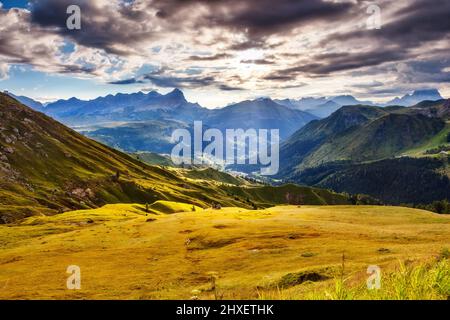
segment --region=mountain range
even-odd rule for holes
[[[7,223],[32,215],[52,215],[69,210],[93,208],[109,203],[152,203],[158,200],[167,200],[193,204],[202,207],[208,207],[213,203],[246,208],[265,207],[286,202],[286,193],[302,193],[306,202],[312,204],[350,204],[350,199],[346,196],[319,189],[292,185],[277,187],[259,185],[210,169],[201,173],[178,168],[166,168],[148,165],[128,155],[87,138],[53,119],[22,104],[10,96],[0,92],[0,223]]]
[[[198,104],[188,102],[180,90],[175,89],[164,96],[154,91],[145,94],[141,92],[130,94],[117,94],[86,101],[75,98],[53,102],[45,106],[27,97],[10,95],[25,104],[36,110],[40,111],[65,124],[78,129],[91,137],[99,138],[110,145],[119,146],[127,151],[137,151],[132,145],[141,147],[146,136],[141,134],[146,130],[154,131],[160,128],[161,121],[173,130],[162,130],[159,139],[165,141],[163,149],[170,149],[170,134],[174,129],[192,126],[193,120],[202,121],[206,127],[213,127],[221,130],[242,128],[269,129],[279,129],[281,139],[285,139],[298,129],[317,117],[307,112],[293,109],[277,103],[270,99],[260,99],[244,101],[218,109],[211,109],[203,108]],[[128,132],[127,139],[132,147],[127,148],[124,143],[122,134],[124,131]],[[160,148],[150,148],[139,151],[161,152]],[[85,128],[91,128],[95,127],[100,131]],[[120,122],[117,126],[110,125]]]
[[[312,114],[320,118],[325,118],[343,106],[362,105],[367,105],[374,106],[376,105],[385,107],[394,105],[399,106],[412,106],[424,101],[433,101],[442,100],[443,98],[437,89],[427,89],[423,90],[417,90],[409,94],[407,94],[402,97],[398,97],[388,102],[379,104],[369,101],[361,101],[350,95],[343,95],[331,97],[320,97],[316,98],[312,97],[308,97],[299,99],[293,99],[275,100],[276,102],[291,108],[301,110]]]
[[[402,97],[398,97],[384,104],[386,106],[392,105],[407,106],[412,106],[417,104],[423,101],[433,101],[442,100],[443,98],[437,89],[427,89],[425,90],[417,90],[410,94],[407,94]]]
[[[419,166],[414,162],[407,162],[404,157],[424,158],[421,163],[437,154],[445,155],[450,138],[450,100],[443,99],[437,90],[419,90],[392,101],[393,105],[376,106],[369,101],[360,101],[351,96],[339,96],[330,98],[311,98],[276,100],[265,98],[244,101],[218,109],[208,109],[187,101],[180,90],[176,89],[165,95],[156,92],[112,95],[87,101],[74,98],[44,105],[23,96],[17,96],[16,99],[75,128],[82,134],[120,150],[128,152],[154,152],[162,154],[170,153],[173,143],[170,138],[174,129],[183,128],[192,131],[192,121],[202,119],[205,129],[211,127],[223,130],[230,128],[280,129],[282,141],[280,152],[280,170],[276,179],[350,193],[363,192],[388,203],[413,203],[418,200],[427,202],[439,200],[442,194],[434,192],[434,197],[422,190],[423,197],[418,197],[416,191],[400,195],[395,189],[407,190],[412,181],[420,176],[427,177],[421,185],[422,189],[437,186],[445,187],[450,173],[446,164]],[[394,166],[399,174],[399,181],[386,181],[382,186],[374,185],[376,179],[391,171],[386,165]],[[228,167],[229,170],[251,173],[259,169],[254,166]],[[417,174],[410,182],[406,177],[409,168]],[[2,157],[9,157],[4,151]],[[409,104],[421,100],[416,105]],[[373,177],[367,181],[367,175]]]
[[[127,94],[120,93],[97,98],[92,100],[82,100],[75,98],[71,98],[67,100],[59,100],[55,102],[47,104],[41,111],[52,117],[69,125],[78,125],[114,121],[139,121],[165,119],[171,119],[189,121],[203,117],[203,113],[208,110],[197,104],[190,103],[186,100],[183,93],[180,90],[176,89],[165,95],[160,94],[156,91],[152,91],[146,94],[142,92]]]
[[[41,103],[25,96],[17,96],[9,92],[5,92],[24,104],[36,110],[41,111],[70,125],[93,123],[100,121],[152,120],[164,118],[169,118],[183,120],[201,119],[213,115],[215,110],[237,110],[242,111],[243,107],[248,107],[249,101],[244,101],[216,109],[206,109],[195,103],[191,103],[186,100],[182,91],[177,88],[165,95],[152,90],[146,94],[142,92],[127,94],[119,93],[115,95],[109,95],[91,100],[83,100],[73,97],[67,100],[63,99],[46,104]],[[258,103],[270,101],[294,110],[298,110],[312,114],[319,118],[324,118],[343,106],[355,105],[388,106],[412,106],[424,101],[433,101],[442,100],[443,98],[437,89],[425,89],[415,91],[382,104],[377,104],[373,102],[359,100],[350,95],[344,95],[329,97],[307,97],[299,99],[278,99],[262,98],[254,100],[253,103]]]
[[[316,98],[312,97],[302,98],[297,100],[293,99],[275,100],[276,102],[284,105],[293,109],[301,110],[312,114],[320,118],[325,118],[338,109],[343,106],[350,105],[374,105],[374,103],[367,101],[361,101],[350,95],[339,95],[341,96],[329,97],[330,98],[322,97]]]
[[[170,141],[171,132],[178,128],[191,128],[194,120],[203,121],[205,127],[217,128],[221,130],[242,128],[269,129],[279,129],[281,139],[285,140],[292,134],[311,121],[317,119],[325,118],[343,106],[356,105],[376,105],[369,101],[361,101],[350,95],[328,97],[275,100],[264,98],[239,102],[219,109],[207,109],[196,103],[191,103],[187,101],[182,91],[177,88],[164,95],[154,91],[146,93],[141,92],[129,94],[123,94],[109,95],[91,100],[82,100],[75,98],[44,104],[24,96],[16,96],[11,93],[7,93],[24,104],[38,111],[42,112],[63,123],[76,129],[86,135],[125,151],[132,152],[138,151],[161,152],[167,153],[174,146]],[[425,100],[437,100],[442,98],[437,90],[419,90],[400,98],[394,99],[391,103],[402,105]]]
[[[336,191],[352,193],[356,190],[381,200],[386,203],[398,204],[403,203],[427,203],[449,198],[450,182],[449,158],[446,151],[450,141],[450,98],[449,100],[425,101],[411,107],[394,106],[390,107],[358,106],[344,106],[325,119],[313,121],[299,130],[283,143],[280,150],[281,165],[279,177],[292,182],[329,188]]]
[[[429,112],[432,106],[417,108],[413,107],[409,108],[403,107],[384,108],[371,106],[344,106],[325,119],[313,121],[293,134],[280,148],[280,158],[287,159],[283,163],[284,171],[300,170],[309,167],[313,167],[323,163],[345,160],[350,160],[359,162],[377,160],[397,156],[412,148],[419,146],[433,137],[446,127],[445,119],[437,116],[428,116],[422,113]],[[441,108],[448,111],[448,101],[441,100]]]

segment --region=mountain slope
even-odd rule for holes
[[[280,150],[280,159],[284,159],[281,165],[281,176],[286,175],[296,167],[301,164],[303,160],[315,150],[328,141],[332,141],[332,138],[336,136],[370,121],[383,115],[387,114],[383,109],[370,106],[347,106],[340,109],[325,119],[313,121],[293,134],[289,139],[282,144]]]
[[[326,101],[328,102],[315,106],[316,107],[309,109],[304,110],[318,117],[319,118],[325,118],[343,106],[333,101]]]
[[[393,108],[389,109],[369,106],[348,106],[340,109],[327,118],[312,122],[292,135],[281,147],[280,157],[287,160],[282,163],[281,176],[288,176],[295,171],[329,162],[351,160],[356,162],[377,160],[396,156],[407,150],[418,146],[438,134],[445,126],[445,122],[440,118],[426,116],[408,108]]]
[[[390,114],[363,125],[354,130],[344,133],[337,137],[328,141],[319,148],[314,151],[313,155],[307,157],[303,162],[303,166],[308,167],[314,166],[321,162],[332,162],[340,160],[350,160],[358,162],[376,160],[394,157],[409,149],[419,145],[424,141],[428,140],[440,131],[445,125],[443,121],[435,118],[429,118],[422,115],[412,115]]]
[[[18,101],[23,104],[30,107],[31,108],[38,111],[42,111],[44,109],[44,105],[41,103],[35,100],[25,96],[17,96],[9,92],[5,91],[4,93],[10,96]]]
[[[0,191],[0,202],[4,211],[6,206],[20,206],[27,207],[21,209],[22,215],[28,215],[41,208],[45,212],[55,212],[100,205],[111,202],[128,202],[132,201],[151,202],[159,198],[183,199],[188,202],[196,200],[181,193],[183,189],[176,186],[183,181],[171,173],[155,167],[147,166],[128,156],[88,139],[44,115],[27,108],[8,96],[0,95],[0,148],[1,152],[0,173],[1,180]],[[154,188],[149,184],[158,181],[158,187]],[[139,184],[139,179],[145,179],[147,184]]]
[[[252,128],[257,129],[261,128],[268,129],[279,129],[281,139],[285,139],[291,134],[312,120],[316,119],[316,117],[306,112],[291,109],[285,106],[279,104],[270,99],[265,98],[251,101],[245,101],[220,109],[212,110],[208,116],[204,121],[208,126],[221,129],[239,129],[237,128],[247,129]]]
[[[448,156],[437,158],[407,158],[389,159],[368,163],[354,164],[350,162],[330,163],[313,168],[309,168],[295,174],[291,180],[323,188],[328,188],[338,192],[359,193],[366,194],[381,200],[388,204],[428,204],[434,201],[450,200],[450,173],[449,162],[450,158]]]
[[[441,118],[446,120],[450,120],[450,99],[441,99],[443,100],[431,101],[427,100],[419,103],[418,104],[403,110],[409,113],[415,113],[425,115],[429,117],[436,117]]]
[[[223,184],[213,180],[209,181],[186,178],[176,169],[167,170],[162,168],[147,165],[127,155],[91,140],[57,122],[45,115],[37,112],[21,104],[10,96],[0,93],[0,223],[8,222],[35,214],[53,214],[74,209],[93,208],[108,203],[151,203],[158,200],[167,200],[188,203],[203,207],[209,206],[213,203],[220,203],[225,206],[237,206],[249,208],[260,204],[264,206],[271,202],[260,197],[253,199],[251,193],[248,199],[233,195]],[[341,195],[324,191],[331,203],[348,203],[349,199]],[[271,187],[270,195],[286,192],[281,188]],[[242,191],[263,188],[257,185],[241,187]]]

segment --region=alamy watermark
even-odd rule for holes
[[[376,4],[370,4],[367,8],[366,12],[370,15],[367,19],[366,24],[367,29],[372,30],[376,29],[377,30],[381,29],[382,24],[381,15],[381,8]]]
[[[379,266],[375,265],[370,265],[367,269],[367,274],[369,274],[369,276],[367,280],[367,287],[369,290],[380,289],[381,287],[381,269]]]
[[[260,175],[274,175],[278,173],[279,167],[279,129],[225,129],[225,135],[222,130],[210,128],[203,132],[203,125],[202,121],[194,121],[193,138],[190,130],[184,129],[177,129],[172,132],[172,142],[177,144],[173,147],[171,154],[172,161],[177,165],[186,164],[192,164],[197,165],[206,164],[220,166],[224,167],[228,165],[238,164],[260,165]]]
[[[70,275],[67,279],[66,285],[68,290],[80,290],[81,288],[81,270],[79,266],[75,265],[69,265],[66,272],[70,274]]]
[[[66,25],[69,30],[80,30],[81,28],[81,10],[79,6],[77,5],[70,5],[69,7],[68,5],[66,12],[69,16],[66,21]]]

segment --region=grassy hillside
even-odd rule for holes
[[[432,150],[436,149],[442,146],[450,146],[450,140],[449,142],[450,132],[450,121],[447,121],[445,127],[439,132],[428,140],[423,143],[417,147],[404,151],[403,154],[414,157],[430,156],[431,155],[426,153]]]
[[[183,175],[189,178],[199,180],[214,181],[221,182],[227,184],[238,185],[249,184],[243,178],[235,177],[229,174],[216,170],[212,168],[203,168],[200,169],[183,170]]]
[[[279,187],[267,186],[242,188],[230,186],[223,186],[222,189],[226,190],[229,195],[238,199],[249,199],[255,201],[260,205],[266,206],[266,207],[277,204],[300,204],[323,205],[348,204],[351,203],[348,196],[334,193],[328,190],[316,188],[288,184]]]
[[[347,160],[358,162],[380,160],[401,155],[409,150],[422,146],[437,136],[442,136],[445,129],[445,121],[425,107],[419,109],[423,112],[418,112],[413,108],[394,107],[386,108],[367,106],[347,106],[340,109],[327,118],[312,122],[291,136],[282,146],[280,152],[280,157],[287,160],[282,162],[281,176],[288,176],[294,172],[331,162]],[[423,111],[431,112],[429,115]]]
[[[399,112],[408,113],[412,113],[425,115],[431,117],[438,117],[446,120],[450,120],[450,99],[442,99],[444,100],[430,101],[423,101],[414,106],[407,108],[401,109],[403,110]]]
[[[168,214],[180,212],[197,212],[203,210],[201,207],[196,206],[184,203],[175,202],[169,201],[156,201],[149,206],[144,210],[151,212],[151,213],[162,214]]]
[[[326,118],[321,120],[313,121],[295,133],[281,145],[280,152],[280,158],[283,159],[280,170],[280,176],[284,177],[291,174],[297,167],[301,166],[304,160],[309,156],[311,157],[316,150],[326,143],[332,141],[333,137],[343,134],[384,115],[388,114],[384,109],[370,106],[347,106],[341,108]],[[322,159],[320,159],[318,164],[322,163]]]
[[[158,200],[179,201],[207,208],[214,202],[226,206],[238,206],[250,208],[259,202],[267,205],[271,201],[261,198],[248,200],[229,196],[226,191],[220,188],[227,175],[215,173],[221,176],[221,181],[216,181],[214,177],[209,177],[211,181],[204,181],[205,177],[186,177],[186,172],[181,169],[167,169],[148,165],[120,152],[89,139],[44,115],[24,106],[5,94],[0,94],[0,224],[36,214],[55,214],[70,210],[94,208],[109,203],[152,203]],[[281,189],[274,188],[273,193],[285,192]],[[235,179],[228,176],[229,181]],[[334,194],[328,193],[332,199]]]
[[[354,206],[286,206],[254,211],[240,208],[229,208],[170,214],[145,213],[145,206],[137,204],[119,204],[92,210],[73,211],[50,217],[41,216],[28,218],[16,225],[0,226],[0,267],[0,299],[118,299],[215,299],[257,299],[261,298],[292,299],[302,298],[311,299],[381,298],[386,299],[447,299],[450,294],[448,265],[445,248],[450,246],[450,217],[414,209],[394,207]],[[373,293],[365,289],[368,265],[378,265],[382,271],[382,289]],[[70,264],[81,267],[81,290],[66,290],[66,282],[69,275],[65,272]],[[398,269],[399,261],[405,262],[404,271]],[[439,255],[442,259],[437,263],[433,262]],[[417,263],[425,267],[414,269]],[[338,282],[343,278],[344,284]]]
[[[302,167],[311,167],[321,163],[332,162],[342,160],[350,160],[358,162],[378,160],[395,157],[405,151],[421,144],[425,141],[433,138],[442,131],[445,125],[442,120],[435,118],[431,118],[421,115],[389,114],[369,122],[354,129],[333,137],[316,149],[302,161]]]
[[[169,156],[167,156],[155,153],[149,152],[137,152],[135,153],[129,154],[134,158],[150,165],[171,166],[175,167],[174,163],[171,160]]]
[[[146,165],[124,154],[88,139],[42,114],[33,111],[7,96],[0,94],[0,111],[2,115],[0,119],[0,148],[1,152],[0,173],[1,178],[0,189],[0,215],[6,220],[23,217],[37,212],[48,213],[55,213],[73,209],[94,207],[108,203],[127,202],[153,202],[160,199],[171,200],[182,200],[206,206],[209,198],[206,194],[203,201],[188,195],[195,190],[203,192],[193,184],[184,183],[183,179],[166,170]]]

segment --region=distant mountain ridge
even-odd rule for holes
[[[351,95],[343,95],[331,97],[320,97],[316,98],[312,97],[308,97],[299,99],[291,99],[275,100],[276,102],[291,108],[308,112],[320,118],[325,118],[343,106],[361,105],[378,106],[384,107],[389,106],[404,106],[406,107],[413,106],[423,101],[436,101],[444,99],[437,89],[424,89],[420,90],[417,90],[400,98],[396,98],[384,103],[375,103],[371,101],[363,101],[357,99]]]
[[[423,101],[435,101],[445,99],[441,95],[437,89],[426,89],[424,90],[417,90],[410,94],[407,94],[400,98],[396,98],[384,104],[386,106],[391,105],[408,106],[412,106],[417,104]]]
[[[119,93],[84,101],[74,97],[66,100],[62,99],[45,105],[25,96],[17,96],[9,92],[5,92],[19,101],[37,110],[70,124],[91,121],[92,117],[99,120],[117,121],[134,120],[152,120],[166,118],[182,120],[186,118],[199,119],[208,116],[209,112],[224,109],[245,103],[246,101],[235,103],[222,108],[212,109],[206,109],[195,103],[191,103],[187,101],[182,91],[177,88],[164,95],[152,90],[146,94],[141,92],[126,94]],[[271,101],[288,108],[305,112],[320,118],[325,118],[343,106],[359,105],[380,106],[412,106],[424,101],[436,101],[444,99],[437,89],[422,89],[381,104],[357,99],[351,95],[343,95],[327,97],[306,97],[298,99],[275,99]],[[271,98],[261,98],[253,101],[263,100]],[[154,114],[158,111],[161,115]]]
[[[115,95],[110,95],[86,101],[73,98],[66,100],[60,100],[46,105],[43,111],[48,115],[67,124],[74,125],[102,121],[124,121],[155,120],[168,118],[182,120],[189,120],[204,116],[202,115],[208,110],[200,106],[200,105],[188,102],[180,90],[176,89],[164,95],[152,90],[146,94],[142,92],[127,94],[119,93]]]
[[[203,121],[205,126],[217,128],[221,130],[232,129],[279,129],[281,139],[285,139],[291,134],[312,120],[318,118],[304,111],[292,109],[267,98],[263,99],[249,100],[233,104],[220,109],[206,109],[195,103],[188,102],[181,90],[176,89],[164,95],[152,90],[146,94],[142,92],[127,94],[110,95],[90,100],[81,100],[73,97],[67,100],[59,100],[36,109],[72,127],[82,127],[91,124],[112,123],[117,122],[126,123],[114,128],[108,127],[94,131],[85,132],[87,135],[115,147],[120,147],[123,151],[133,152],[138,151],[165,152],[173,146],[169,141],[171,132],[163,130],[158,140],[164,143],[153,144],[149,140],[145,145],[141,140],[148,138],[148,134],[144,132],[146,127],[153,133],[152,124],[157,129],[161,127],[159,122],[165,121],[174,131],[178,122],[180,128],[191,127],[194,121]],[[25,104],[37,106],[32,100],[25,97],[16,97]],[[119,132],[126,133],[127,139],[133,141],[124,141],[124,136]],[[146,149],[136,150],[137,146],[145,147]],[[156,137],[155,131],[151,136]]]
[[[279,129],[281,139],[286,139],[294,132],[311,121],[317,119],[317,117],[304,111],[291,109],[284,106],[268,98],[262,98],[254,100],[248,100],[219,109],[211,110],[204,121],[208,126],[221,129],[234,128],[251,129],[249,128],[274,129]]]
[[[279,129],[281,139],[286,140],[297,131],[314,120],[324,118],[346,106],[358,105],[375,106],[371,101],[361,101],[350,95],[344,95],[328,97],[275,100],[264,98],[243,101],[218,109],[210,109],[204,108],[198,104],[187,101],[182,91],[177,88],[166,94],[161,94],[156,91],[109,95],[91,100],[82,100],[75,98],[58,101],[44,105],[27,97],[10,95],[23,103],[64,123],[97,140],[124,151],[129,152],[143,151],[165,153],[169,152],[174,145],[170,140],[171,133],[178,128],[191,128],[194,121],[203,121],[205,127],[217,128],[223,131],[227,129]],[[441,97],[438,91],[434,90],[419,90],[410,95],[405,96],[402,101],[394,101],[400,104],[420,98],[437,98]],[[430,116],[433,112],[437,114],[445,113],[447,109],[423,108],[417,105],[409,108],[408,112],[414,109],[416,113]],[[98,128],[94,130],[84,130],[83,127],[87,127],[93,123]],[[391,111],[398,107],[384,107],[384,111]],[[313,140],[319,139],[320,133]],[[296,154],[302,153],[301,148]],[[293,161],[295,156],[287,161]],[[336,154],[332,151],[330,155]]]
[[[297,100],[293,99],[275,100],[276,102],[284,105],[291,108],[304,111],[314,115],[320,118],[324,118],[328,116],[343,106],[358,105],[376,105],[370,101],[361,101],[350,95],[341,95],[327,98],[325,97],[321,97],[317,98],[311,97],[302,98]]]

